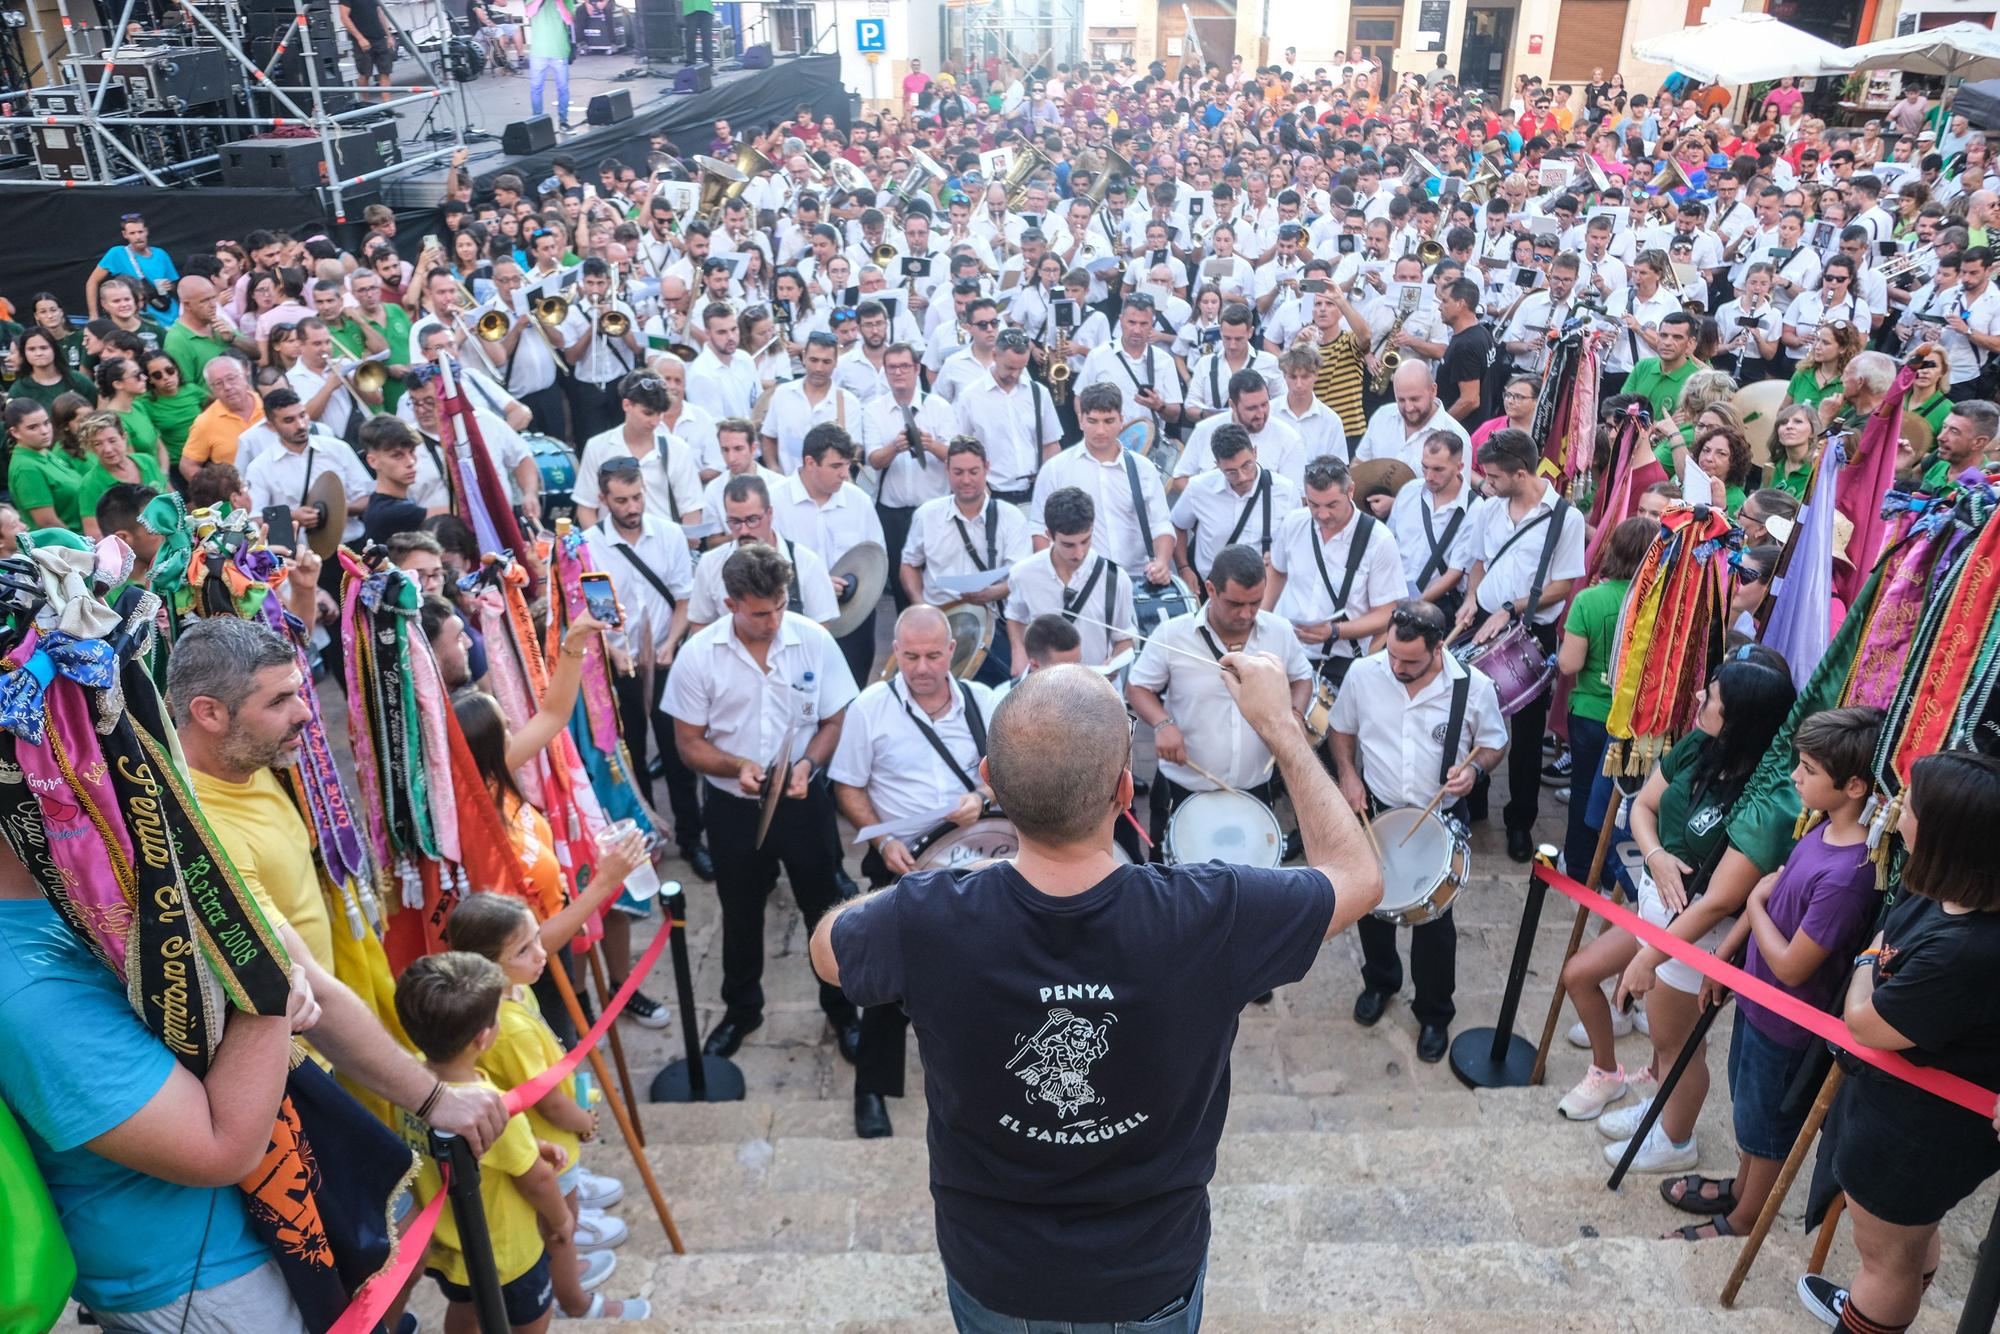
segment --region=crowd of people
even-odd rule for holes
[[[810,930],[821,1006],[854,1079],[856,1134],[888,1136],[914,1019],[927,1078],[961,1097],[929,1099],[939,1232],[960,1329],[1031,1317],[1199,1323],[1206,1198],[1235,1014],[1306,972],[1320,939],[1355,924],[1365,960],[1353,1018],[1375,1025],[1404,985],[1367,821],[1419,807],[1460,828],[1500,812],[1507,855],[1525,864],[1556,792],[1565,869],[1581,880],[1620,804],[1602,770],[1627,596],[1674,515],[1720,512],[1735,529],[1720,660],[1629,806],[1644,919],[1818,1008],[1843,1009],[1854,1039],[1993,1086],[1995,884],[1973,840],[2000,812],[2000,764],[1966,751],[1920,760],[1899,811],[1906,861],[1886,915],[1870,857],[1878,710],[1822,710],[1781,739],[1800,668],[1757,640],[1828,450],[1899,407],[1895,489],[1938,496],[1985,487],[1999,447],[1996,173],[1984,135],[1920,89],[1861,126],[1829,126],[1788,79],[1742,107],[1677,75],[1655,94],[1526,78],[1495,99],[1437,69],[1394,77],[1345,51],[1310,71],[1290,51],[1273,66],[912,66],[901,107],[849,125],[809,111],[747,134],[719,119],[704,150],[748,169],[717,180],[659,136],[643,162],[556,160],[544,182],[453,162],[434,217],[370,206],[357,242],[260,230],[164,248],[134,212],[70,292],[6,292],[4,556],[20,559],[60,531],[130,550],[125,582],[144,588],[172,543],[152,504],[254,515],[329,694],[347,683],[340,545],[404,573],[422,595],[416,623],[462,730],[534,897],[473,885],[453,902],[445,943],[371,996],[351,979],[290,787],[311,684],[280,635],[228,617],[199,621],[173,647],[166,690],[198,804],[299,966],[286,1019],[238,1015],[205,1079],[179,1067],[20,867],[0,859],[0,1088],[63,1215],[82,1301],[107,1330],[300,1327],[228,1188],[262,1155],[291,1032],[419,1143],[424,1123],[472,1138],[511,1323],[650,1314],[603,1294],[624,1238],[616,1181],[580,1165],[597,1123],[590,1089],[567,1080],[512,1118],[498,1096],[546,1070],[577,1037],[545,975],[599,919],[613,985],[626,979],[648,839],[615,843],[580,884],[522,771],[565,732],[601,636],[635,784],[720,907],[721,1009],[702,1046],[726,1059],[764,1022],[765,904],[782,875]],[[1937,1222],[2000,1164],[1984,1121],[1866,1070],[1843,1097],[1836,1160],[1863,1260],[1851,1288],[1813,1287],[1815,1313],[1866,1334],[1908,1327],[1938,1258]],[[1792,1086],[1815,1044],[1795,1023],[1742,1001],[1727,1061],[1740,1166],[1726,1179],[1692,1173],[1708,1068],[1698,1056],[1635,1155],[1698,1240],[1749,1229],[1804,1118]],[[1601,1126],[1619,1160],[1717,983],[1623,931],[1607,930],[1563,969],[1590,1067],[1554,1110]],[[524,533],[574,530],[617,590],[616,616],[570,613],[532,722],[509,728],[474,591],[488,559],[466,479],[488,471]],[[1731,813],[1774,745],[1795,747],[1797,801],[1824,818],[1780,865],[1718,877]],[[1448,903],[1410,935],[1417,1059],[1442,1060],[1455,1014],[1456,930]],[[1006,894],[953,894],[930,870],[997,819],[1019,840]],[[1223,941],[1179,1013],[1125,998],[1148,957],[1203,937]],[[1266,860],[1228,874],[1187,853],[1219,811],[1269,837]],[[425,1264],[465,1329],[473,1296],[456,1232],[442,1225]],[[1076,1174],[1079,1109],[1102,1103],[1128,1156]],[[1203,912],[1110,911],[1112,882],[1185,893]],[[1551,478],[1551,428],[1576,392],[1584,465]],[[1001,976],[1067,979],[1064,1010],[979,988]],[[967,1034],[1034,1032],[997,1080]],[[1522,693],[1477,660],[1506,651],[1554,668]],[[1111,1042],[1152,1053],[1148,1087],[1095,1062]],[[1037,1228],[1073,1224],[1080,1244],[1053,1266]],[[1627,1069],[1613,1044],[1641,1022],[1653,1060]],[[624,1015],[654,1028],[675,1018],[641,988]],[[129,1237],[167,1216],[188,1224],[138,1254]]]

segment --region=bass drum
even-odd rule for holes
[[[576,455],[566,443],[549,435],[528,432],[521,435],[532,451],[540,477],[542,518],[544,525],[552,527],[557,518],[572,517],[574,512],[573,489],[577,471]]]
[[[987,814],[963,828],[947,822],[920,838],[909,848],[917,870],[956,869],[977,869],[1015,856],[1019,849],[1019,838],[1012,823],[990,807]],[[1130,864],[1130,856],[1114,841],[1112,848],[1113,857],[1122,864]]]
[[[1197,603],[1184,581],[1173,575],[1167,584],[1138,583],[1134,591],[1134,609],[1135,625],[1141,640],[1150,638],[1160,624],[1171,618],[1187,614],[1195,610]]]

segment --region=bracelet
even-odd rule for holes
[[[574,660],[580,660],[587,655],[587,649],[577,652],[572,652],[568,640],[564,639],[560,647],[560,656]]]
[[[1879,963],[1882,952],[1880,948],[1870,948],[1857,955],[1852,962],[1852,967],[1858,967],[1866,965],[1871,966]]]
[[[415,1111],[418,1120],[427,1120],[441,1097],[445,1087],[443,1080],[438,1078],[429,1094]]]
[[[1659,854],[1665,851],[1664,846],[1659,846],[1647,853],[1642,858],[1642,865],[1649,865],[1651,857]]]

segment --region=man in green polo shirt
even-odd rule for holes
[[[164,350],[179,366],[184,384],[203,384],[202,371],[209,361],[233,345],[255,359],[261,352],[254,339],[244,336],[219,315],[217,292],[208,278],[197,276],[181,278],[177,290],[180,307],[178,318],[167,331],[162,345]]]
[[[399,304],[385,304],[382,278],[365,269],[357,269],[349,281],[349,290],[357,304],[350,319],[373,336],[363,344],[370,351],[385,347],[391,351],[386,365],[390,378],[385,385],[382,409],[384,413],[394,414],[405,390],[402,378],[410,368],[398,360],[399,355],[406,355],[412,323],[407,311]]]
[[[1690,357],[1697,330],[1693,318],[1684,312],[1672,312],[1661,318],[1656,333],[1656,356],[1639,360],[1628,374],[1621,388],[1621,393],[1638,395],[1645,399],[1656,419],[1674,410],[1678,404],[1684,383],[1699,367]],[[1670,446],[1663,465],[1672,474]]]
[[[1971,399],[1955,405],[1937,434],[1934,452],[1927,460],[1923,475],[1923,488],[1934,493],[1940,491],[1967,469],[1980,466],[2000,429],[2000,408],[1985,400]]]

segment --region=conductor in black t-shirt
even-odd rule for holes
[[[1462,277],[1447,286],[1439,302],[1439,316],[1451,333],[1437,373],[1438,397],[1452,417],[1468,432],[1500,413],[1493,387],[1497,345],[1492,332],[1478,320],[1480,289],[1476,281]]]
[[[1207,1188],[1227,1110],[1230,1050],[1241,1009],[1257,996],[1303,977],[1324,941],[1379,903],[1381,877],[1361,830],[1296,723],[1287,676],[1275,657],[1229,653],[1220,660],[1237,707],[1274,756],[1294,803],[1310,867],[1269,870],[1224,865],[1132,866],[1113,857],[1113,826],[1132,798],[1129,725],[1122,699],[1098,672],[1078,666],[1055,666],[1027,675],[998,708],[980,772],[1020,837],[1016,858],[982,867],[916,873],[828,912],[812,933],[812,963],[857,1006],[902,1005],[916,1030],[925,1073],[936,1229],[957,1329],[982,1334],[1024,1321],[1133,1322],[1177,1334],[1199,1327],[1209,1228]]]

